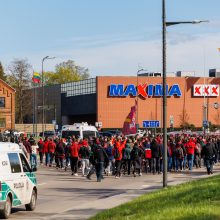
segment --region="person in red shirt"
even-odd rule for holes
[[[194,158],[194,154],[196,145],[195,142],[194,138],[190,138],[186,146],[187,156],[188,166],[190,171],[192,170]]]
[[[40,164],[43,164],[43,147],[44,143],[42,139],[41,137],[38,143],[38,149],[40,160]]]
[[[56,145],[53,140],[54,139],[50,138],[48,144],[48,154],[49,152],[50,161],[49,165],[51,168],[53,161],[55,153],[54,155],[55,152],[56,146]]]
[[[43,146],[42,153],[45,154],[45,165],[48,166],[49,160],[48,146],[49,140],[48,142],[48,138],[45,138],[44,145]]]
[[[70,153],[70,159],[71,165],[72,175],[77,176],[78,176],[77,170],[78,166],[78,161],[79,153],[78,155],[79,150],[79,146],[78,143],[74,137],[71,145],[69,149]]]
[[[123,144],[121,144],[120,139],[121,138],[117,138],[117,139],[114,145],[113,152],[114,157],[115,161],[115,178],[120,178],[121,174],[120,170],[121,166],[122,156]]]

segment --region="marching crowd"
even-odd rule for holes
[[[62,169],[67,171],[70,166],[72,176],[78,176],[79,172],[89,180],[95,172],[98,183],[103,179],[103,175],[114,175],[116,179],[124,175],[141,176],[143,172],[155,174],[159,174],[163,172],[163,144],[162,136],[159,135],[155,137],[148,136],[127,138],[123,136],[117,136],[107,137],[78,139],[74,136],[66,139],[60,138],[41,138],[37,143],[33,137],[20,139],[18,141],[30,162],[32,167],[38,167],[38,154],[39,156],[39,163],[49,167],[53,166],[55,161],[56,169]],[[213,174],[213,164],[220,162],[220,137],[214,136],[196,136],[184,135],[168,136],[168,149],[167,154],[168,158],[168,162],[167,166],[168,172],[180,172],[187,169],[191,172],[193,168],[199,168],[203,165],[206,166],[208,174]]]

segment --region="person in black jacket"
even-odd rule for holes
[[[162,157],[162,155],[161,148],[159,144],[157,142],[155,138],[154,138],[151,143],[151,147],[150,145],[152,156],[152,166],[151,164],[153,174],[155,174],[157,171],[159,175],[160,172],[159,167],[160,158]]]
[[[213,169],[214,157],[216,153],[216,151],[215,147],[210,138],[207,139],[207,144],[203,147],[202,152],[202,156],[204,157],[205,163],[205,167],[206,165],[208,175],[213,174]]]
[[[136,176],[136,171],[137,171],[139,176],[141,176],[142,175],[141,170],[141,166],[142,156],[144,155],[144,151],[139,147],[137,141],[134,145],[132,150],[131,151],[130,156],[131,162],[133,165],[133,169],[134,167],[133,174],[135,178]]]
[[[101,178],[102,180],[103,178],[104,164],[108,165],[108,160],[109,162],[108,156],[106,152],[103,147],[99,144],[94,150],[94,158],[96,173],[97,178],[97,182],[101,182]]]

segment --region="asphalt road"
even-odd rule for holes
[[[65,171],[52,168],[40,167],[36,174],[38,181],[38,198],[36,211],[31,212],[27,212],[24,207],[12,209],[11,219],[43,219],[52,220],[57,219],[61,220],[74,219],[86,219],[100,211],[113,207],[128,201],[142,194],[162,188],[162,175],[154,175],[150,174],[135,178],[133,177],[123,176],[119,179],[116,179],[112,176],[107,177],[100,183],[96,181],[95,175],[93,176],[91,181],[79,175],[79,177],[71,176],[70,170]],[[205,169],[201,168],[202,169],[195,169],[190,175],[188,172],[182,173],[174,173],[168,174],[168,185],[174,185],[195,179],[207,177]],[[220,165],[215,165],[214,170],[215,174],[220,173]]]

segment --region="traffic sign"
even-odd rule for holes
[[[147,121],[143,121],[143,127],[146,128],[156,128],[160,127],[160,121],[153,120],[149,120]]]
[[[204,120],[203,123],[203,127],[208,127],[209,123],[207,120]]]

